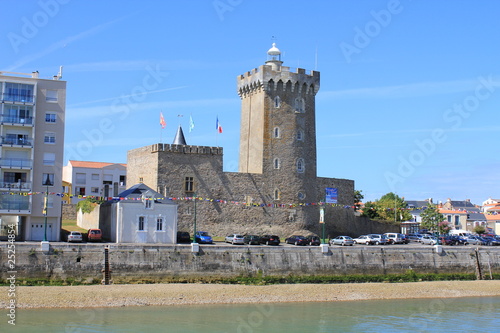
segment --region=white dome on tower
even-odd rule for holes
[[[280,50],[276,47],[276,43],[273,43],[271,48],[267,51],[267,54],[271,56],[276,56],[281,54]]]

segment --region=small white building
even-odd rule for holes
[[[126,189],[126,164],[99,162],[81,161],[69,160],[67,165],[63,167],[63,181],[68,183],[71,189],[70,194],[72,197],[70,202],[74,204],[83,199],[82,196],[114,197]]]
[[[101,205],[100,212],[100,221],[99,225],[102,230],[104,238],[117,243],[142,243],[175,244],[177,235],[177,204],[165,198],[160,194],[142,183],[133,186],[118,195],[119,199],[107,202]]]

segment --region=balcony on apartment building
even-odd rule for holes
[[[8,194],[10,195],[0,195],[0,213],[21,213],[30,214],[30,196],[16,195]]]
[[[27,147],[31,148],[33,145],[33,140],[26,135],[18,134],[8,134],[5,136],[0,137],[0,144],[3,145],[7,145],[13,147]]]
[[[0,94],[0,98],[2,102],[22,103],[23,104],[33,104],[35,99],[35,96],[33,95],[31,90],[24,90],[19,93],[6,93]]]
[[[7,124],[17,126],[15,125],[24,126],[32,126],[33,124],[33,117],[29,116],[15,115],[10,114],[8,115],[2,114],[0,118],[1,123],[3,124]]]
[[[31,182],[27,182],[17,181],[19,182],[0,181],[0,190],[17,191],[30,191],[31,189],[32,184]]]
[[[33,166],[33,160],[31,159],[15,158],[0,158],[0,166],[1,168],[20,169],[31,169]]]

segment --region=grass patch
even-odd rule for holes
[[[63,229],[69,232],[70,231],[78,231],[83,233],[87,232],[87,230],[82,228],[77,225],[76,220],[71,220],[63,219],[62,222],[62,229]]]
[[[113,280],[115,284],[144,284],[167,283],[189,283],[222,284],[261,285],[286,284],[329,284],[352,283],[380,283],[380,282],[393,283],[431,281],[469,281],[476,280],[475,273],[417,273],[410,271],[400,274],[376,275],[329,275],[307,276],[287,275],[289,276],[264,276],[259,272],[253,276],[224,277],[216,276],[192,277],[174,277],[138,278],[113,276]],[[37,279],[31,278],[17,279],[17,285],[24,286],[53,286],[76,285],[90,285],[101,284],[101,278],[95,278],[91,280],[80,278],[55,279],[45,278]],[[0,280],[0,286],[7,286],[11,284],[6,280]],[[495,280],[500,279],[500,274],[497,273],[492,275]]]

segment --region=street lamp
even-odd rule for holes
[[[47,219],[48,199],[48,188],[53,185],[52,181],[51,181],[48,173],[47,176],[43,183],[43,186],[46,186],[46,191],[44,201],[43,216],[44,214],[44,237],[43,241],[46,242],[47,242]]]
[[[194,228],[193,243],[197,244],[196,237],[196,212],[197,214],[196,205],[196,193],[193,193],[194,203]]]

